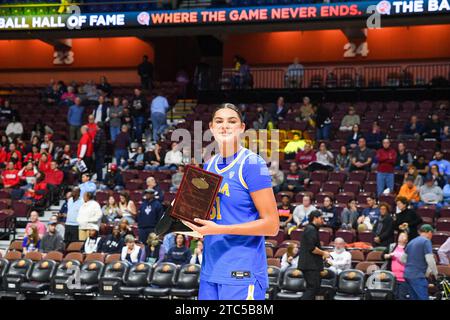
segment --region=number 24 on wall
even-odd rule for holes
[[[361,43],[358,47],[353,43],[349,42],[344,45],[344,58],[352,58],[357,56],[358,55],[365,57],[368,56],[369,51],[367,42],[365,42]]]

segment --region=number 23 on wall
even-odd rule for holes
[[[364,57],[368,56],[369,51],[367,42],[365,42],[361,43],[358,47],[353,43],[349,42],[344,45],[344,58],[352,58],[357,56],[358,55]]]

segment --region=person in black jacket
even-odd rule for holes
[[[155,197],[155,191],[152,189],[147,189],[144,193],[143,201],[140,207],[137,215],[138,231],[140,241],[144,242],[148,239],[148,235],[154,231],[156,225],[161,218],[164,212],[163,206],[161,204]]]
[[[330,111],[326,108],[319,104],[317,107],[312,107],[315,109],[316,117],[316,137],[317,141],[324,140],[329,140],[330,138],[331,126],[331,120],[332,116]]]
[[[141,84],[143,89],[150,89],[150,91],[152,87],[153,73],[153,64],[148,60],[148,56],[144,54],[142,63],[138,65],[138,75],[140,76],[141,80]]]
[[[112,254],[121,253],[123,248],[125,244],[124,239],[125,238],[121,237],[120,230],[118,225],[116,225],[113,229],[111,234],[102,239],[99,245],[99,249],[98,252],[106,253],[108,254]]]
[[[134,96],[131,102],[131,113],[133,117],[133,137],[134,141],[141,142],[144,127],[146,111],[149,105],[144,95],[142,94],[140,89],[136,88],[134,91]]]
[[[382,202],[379,206],[380,213],[380,217],[375,224],[373,229],[375,237],[374,238],[374,242],[377,246],[386,247],[394,241],[394,222],[392,217],[390,213],[390,206],[386,203]]]
[[[339,228],[340,224],[340,220],[336,208],[333,204],[333,200],[330,196],[325,196],[323,202],[323,208],[322,206],[321,210],[323,213],[324,225],[322,226],[331,228],[335,230]]]
[[[102,190],[109,190],[120,191],[124,189],[124,182],[123,177],[121,173],[118,169],[118,168],[117,164],[110,164],[102,184],[100,188]]]
[[[95,164],[96,171],[97,177],[97,181],[99,182],[103,181],[103,168],[105,165],[105,160],[106,148],[107,140],[103,122],[98,122],[100,123],[97,123],[98,130],[95,136],[94,141]]]
[[[308,217],[309,223],[305,228],[300,242],[298,269],[302,271],[306,284],[306,290],[303,295],[302,300],[315,300],[315,297],[320,291],[321,282],[320,273],[323,269],[323,259],[326,259],[330,257],[330,253],[321,249],[320,246],[319,229],[324,223],[321,211],[317,210],[313,210]]]
[[[408,208],[408,200],[404,197],[397,197],[396,202],[398,208],[400,212],[396,214],[395,225],[395,230],[399,232],[406,232],[410,241],[418,236],[417,228],[423,221],[421,217],[417,215],[417,213],[413,210]]]

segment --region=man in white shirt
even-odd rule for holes
[[[352,257],[350,252],[346,251],[345,246],[345,240],[339,237],[334,240],[335,246],[334,251],[330,253],[331,257],[326,261],[331,265],[330,269],[334,271],[337,275],[343,271],[351,268],[351,261]]]
[[[157,96],[152,100],[151,105],[151,117],[153,133],[153,139],[155,142],[160,140],[160,138],[167,126],[166,114],[169,108],[169,104],[167,99],[159,93],[157,93]]]
[[[20,137],[23,133],[23,127],[21,123],[16,117],[17,116],[13,116],[12,119],[12,121],[8,124],[5,132],[8,137],[11,140],[9,141],[14,141],[15,138]]]
[[[183,157],[182,152],[178,149],[178,145],[176,142],[172,142],[171,149],[171,150],[166,153],[164,160],[165,165],[164,166],[159,169],[161,170],[176,170],[178,166],[183,164]]]
[[[98,105],[96,109],[94,109],[92,114],[95,118],[94,123],[104,122],[108,122],[109,120],[108,115],[109,117],[109,109],[107,104],[105,104],[105,100],[103,96],[99,96],[98,101],[99,104]]]
[[[306,195],[304,195],[302,200],[302,204],[297,206],[294,210],[293,215],[293,219],[297,226],[300,227],[304,226],[304,225],[308,224],[308,217],[311,212],[315,210],[317,210],[316,207],[311,204],[311,200],[310,196]]]

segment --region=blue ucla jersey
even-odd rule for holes
[[[224,159],[220,155],[216,155],[204,166],[205,170],[218,174],[223,177],[219,193],[211,213],[211,219],[218,224],[225,225],[241,224],[259,219],[259,214],[249,193],[266,188],[271,188],[271,178],[265,161],[258,155],[242,147],[234,156]],[[268,285],[267,267],[264,236],[218,235],[206,235],[204,239],[204,248],[201,272],[201,279],[209,282],[230,285],[247,285],[254,284],[256,279],[265,289]]]

